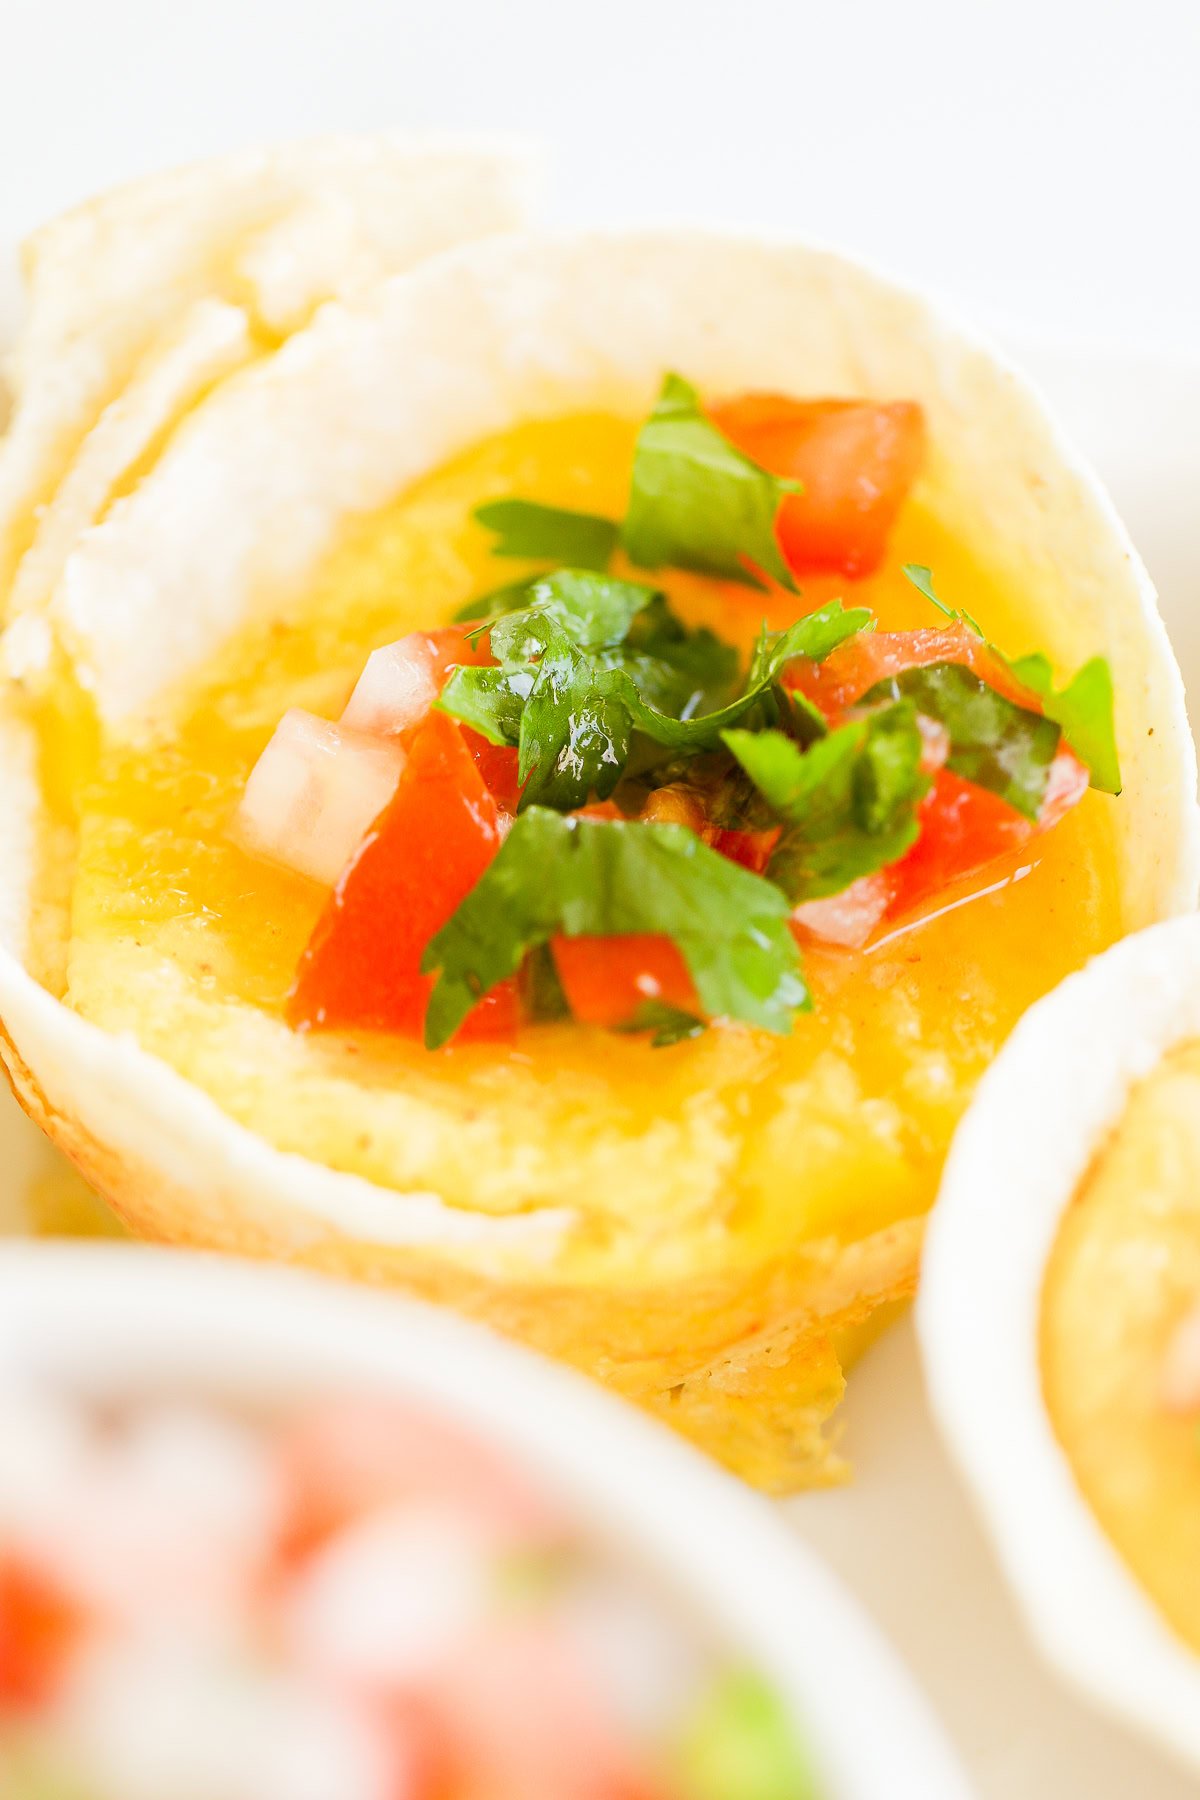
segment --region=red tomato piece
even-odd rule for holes
[[[613,937],[556,937],[551,944],[555,963],[572,1015],[579,1021],[610,1028],[628,1023],[647,999],[697,1015],[702,1009],[683,956],[669,938],[648,934]]]
[[[1059,821],[1082,797],[1089,784],[1089,772],[1072,750],[1063,745],[1051,766],[1045,796],[1037,822],[1028,820],[997,795],[944,768],[938,772],[920,810],[921,835],[906,855],[888,871],[893,888],[889,916],[901,916],[963,878],[984,871],[1009,851],[1016,850]]]
[[[921,835],[906,856],[874,880],[873,901],[878,910],[883,877],[890,888],[886,917],[902,916],[947,887],[979,871],[1056,823],[1086,792],[1089,773],[1074,752],[1063,742],[1051,767],[1045,798],[1036,824],[1021,815],[998,796],[940,767],[947,746],[927,729],[927,767],[936,777],[920,811]],[[942,662],[962,663],[1012,701],[1040,713],[1041,701],[1017,681],[1001,660],[965,623],[953,622],[944,627],[907,632],[861,634],[818,664],[799,659],[784,673],[787,684],[800,690],[834,722],[878,682],[911,668]],[[798,908],[797,921],[814,934],[838,943],[861,943],[871,928],[865,888],[855,883],[864,902],[861,909],[852,894]]]
[[[783,500],[775,531],[786,563],[796,575],[828,571],[859,578],[872,572],[883,559],[889,532],[919,470],[925,451],[925,419],[920,405],[905,401],[884,404],[851,400],[797,401],[779,394],[751,393],[718,405],[710,411],[714,423],[742,451],[773,474],[802,480],[804,491]]]
[[[417,731],[397,791],[335,889],[303,954],[288,1005],[289,1022],[300,1027],[377,1029],[421,1036],[432,978],[419,973],[425,948],[481,876],[503,842],[503,816],[454,720],[435,710]],[[517,1021],[516,984],[508,981],[483,998],[464,1024],[459,1039],[511,1037]]]
[[[708,826],[702,832],[705,842],[720,854],[756,874],[764,874],[780,834],[778,827],[759,831],[744,831]]]
[[[920,807],[921,834],[914,845],[891,870],[892,898],[889,913],[895,917],[909,911],[931,896],[1029,840],[1036,827],[996,795],[943,768]]]
[[[450,1759],[459,1782],[454,1791],[495,1800],[662,1800],[667,1791],[639,1769],[625,1734],[609,1714],[603,1694],[560,1634],[536,1618],[527,1622],[520,1618],[494,1625],[463,1647],[430,1698],[442,1722]]]
[[[964,624],[956,622],[943,627],[900,632],[862,632],[817,664],[801,657],[788,665],[783,676],[784,684],[800,691],[829,717],[834,719],[881,681],[911,668],[942,662],[963,663],[984,681],[1014,702],[1040,712],[1041,702],[1018,682],[985,642]]]
[[[411,1404],[343,1397],[303,1414],[282,1439],[280,1457],[285,1480],[286,1508],[282,1538],[285,1557],[302,1556],[359,1517],[399,1501],[432,1500],[460,1506],[491,1527],[499,1541],[557,1543],[567,1532],[551,1503],[488,1446],[464,1434],[436,1414]]]
[[[515,815],[521,792],[521,784],[518,777],[519,752],[516,747],[496,745],[467,726],[460,726],[463,737],[475,760],[485,783],[504,812]]]
[[[14,1559],[0,1559],[0,1712],[7,1706],[37,1706],[50,1699],[67,1657],[83,1625],[79,1610],[41,1573]]]
[[[614,801],[609,800],[595,801],[575,810],[574,816],[587,819],[614,822],[623,822],[626,817]]]

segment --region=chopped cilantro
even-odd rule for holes
[[[1115,795],[1121,792],[1121,778],[1114,726],[1114,695],[1111,668],[1105,658],[1091,658],[1060,691],[1054,691],[1052,670],[1048,659],[1039,652],[1008,662],[1012,674],[1042,699],[1046,716],[1058,723],[1072,748],[1089,769],[1093,786]]]
[[[762,633],[740,695],[711,710],[698,710],[728,687],[734,653],[707,632],[687,633],[655,589],[591,572],[566,570],[529,582],[525,594],[528,604],[490,622],[490,643],[500,667],[454,669],[437,704],[494,742],[519,746],[522,807],[546,804],[566,811],[611,794],[628,767],[637,732],[651,745],[674,752],[714,748],[725,730],[758,711],[773,725],[787,701],[772,694],[784,666],[797,655],[817,660],[871,622],[871,613],[832,602],[779,633]]]
[[[513,496],[483,504],[475,509],[474,516],[479,523],[499,536],[492,553],[501,557],[543,560],[580,569],[602,571],[607,568],[618,541],[620,529],[616,522],[596,515],[548,505]]]
[[[530,584],[529,579],[522,579],[487,591],[468,600],[451,615],[455,623],[474,622],[488,623],[493,619],[524,604]]]
[[[1061,690],[1054,691],[1052,668],[1048,658],[1040,651],[1012,660],[986,639],[981,627],[969,613],[949,607],[935,592],[930,568],[908,563],[902,572],[945,617],[966,624],[1018,681],[1041,699],[1045,716],[1061,726],[1068,743],[1089,769],[1093,787],[1115,795],[1121,792],[1121,779],[1115,735],[1113,682],[1110,665],[1104,657],[1092,657]]]
[[[800,490],[800,483],[773,476],[736,449],[703,412],[696,389],[678,374],[668,374],[653,412],[643,426],[636,445],[629,506],[622,530],[622,544],[632,563],[651,570],[667,565],[697,570],[760,587],[754,570],[759,569],[793,592],[796,588],[775,536],[775,521],[783,498]]]
[[[521,655],[520,639],[530,619],[545,618],[561,628],[575,646],[591,649],[613,648],[625,641],[636,616],[656,598],[656,588],[581,569],[562,568],[549,575],[534,578],[526,587],[526,605],[505,613],[491,627],[492,650],[500,660]]]
[[[905,564],[902,571],[906,577],[942,615],[951,621],[964,623],[976,637],[984,639],[984,632],[971,614],[951,607],[940,598],[934,589],[932,571],[927,565]]]
[[[638,1008],[632,1019],[620,1029],[627,1033],[652,1032],[651,1048],[665,1048],[703,1035],[707,1028],[706,1020],[657,1000],[646,1000]]]
[[[450,673],[437,705],[497,745],[516,744],[523,710],[534,683],[535,670],[527,665],[496,667],[458,667]]]
[[[867,704],[889,699],[910,698],[920,713],[944,725],[952,743],[946,766],[974,783],[996,793],[1027,818],[1037,820],[1061,737],[1060,727],[1050,718],[1017,705],[991,687],[963,663],[943,662],[906,669],[874,686],[864,697]]]
[[[628,707],[634,726],[657,743],[672,750],[696,750],[712,748],[719,742],[724,731],[741,722],[760,703],[769,703],[773,724],[777,710],[772,691],[786,664],[798,656],[820,661],[844,641],[872,623],[867,609],[844,609],[839,599],[800,619],[781,633],[761,633],[741,694],[718,710],[682,719],[667,716],[648,703],[626,671],[615,671],[608,690],[618,692]]]
[[[589,820],[534,806],[517,819],[493,862],[426,950],[421,970],[437,976],[426,1016],[426,1045],[434,1049],[450,1039],[478,999],[519,970],[527,951],[561,933],[569,937],[654,933],[669,936],[683,954],[706,1016],[726,1016],[786,1034],[796,1009],[810,1004],[789,922],[789,902],[777,886],[719,855],[683,826]]]
[[[604,691],[605,675],[598,676],[596,662],[574,647],[563,632],[551,628],[545,639],[532,688],[520,718],[518,778],[524,784],[520,808],[543,804],[569,810],[584,805],[593,795],[603,800],[612,793],[628,762],[632,730],[629,710],[618,696]]]
[[[780,731],[725,733],[726,744],[785,827],[766,872],[795,903],[829,896],[902,856],[918,836],[917,805],[931,784],[920,768],[922,745],[915,704],[903,699],[839,727],[803,749]]]
[[[761,1677],[752,1671],[736,1671],[719,1677],[698,1703],[674,1751],[673,1769],[681,1791],[697,1800],[818,1800],[819,1791],[784,1703]]]
[[[527,956],[520,972],[522,1015],[532,1022],[550,1022],[570,1017],[570,1007],[566,997],[552,952],[546,943],[534,948]]]

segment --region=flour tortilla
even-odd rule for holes
[[[156,718],[171,717],[172,694],[235,630],[292,608],[348,518],[377,507],[475,440],[531,419],[595,408],[644,415],[667,368],[679,368],[707,395],[748,389],[915,398],[926,408],[934,451],[931,490],[942,518],[1003,580],[1024,586],[1039,621],[1038,644],[1065,670],[1100,652],[1114,663],[1125,792],[1113,814],[1125,915],[1132,926],[1191,907],[1197,884],[1194,757],[1178,675],[1145,573],[1101,489],[1062,442],[1039,397],[987,347],[960,333],[921,299],[824,250],[729,237],[662,233],[561,239],[516,236],[455,250],[346,302],[326,305],[279,350],[224,379],[179,425],[150,471],[74,548],[48,606],[47,627],[93,694],[103,732],[135,743]],[[634,1364],[645,1318],[677,1334],[681,1359],[719,1315],[713,1292],[579,1293],[558,1272],[576,1220],[551,1205],[504,1218],[446,1205],[436,1193],[399,1193],[272,1149],[129,1037],[113,1038],[57,1002],[26,969],[37,928],[30,877],[40,809],[27,731],[15,702],[8,707],[9,756],[0,855],[0,1007],[9,1069],[22,1102],[139,1229],[148,1234],[312,1261],[340,1272],[400,1283],[582,1361],[604,1343],[607,1372]],[[906,1218],[823,1262],[815,1246],[801,1310],[692,1360],[697,1386],[674,1388],[648,1354],[636,1395],[686,1421],[692,1407],[705,1442],[725,1427],[759,1448],[768,1437],[792,1444],[794,1467],[827,1478],[835,1465],[818,1432],[841,1387],[825,1327],[857,1318],[914,1283],[922,1223]]]
[[[332,137],[240,154],[158,175],[113,191],[45,226],[24,247],[28,315],[9,367],[14,413],[0,457],[0,592],[8,585],[22,555],[39,536],[33,510],[50,500],[103,411],[131,382],[157,389],[142,445],[123,465],[108,442],[110,488],[165,426],[162,418],[191,404],[200,384],[178,355],[177,341],[197,303],[214,299],[242,309],[245,333],[268,346],[302,326],[325,300],[352,298],[380,280],[456,243],[525,222],[533,184],[532,158],[519,149],[386,135]],[[37,603],[62,560],[56,550],[18,590],[23,608]],[[180,386],[172,401],[166,391],[164,362],[178,370]],[[52,541],[62,539],[61,517],[46,527]],[[92,455],[89,488],[96,488],[97,457]]]
[[[948,1447],[967,1480],[1033,1633],[1050,1661],[1090,1698],[1135,1723],[1200,1771],[1200,1659],[1175,1635],[1110,1543],[1082,1495],[1044,1403],[1039,1345],[1044,1274],[1064,1213],[1126,1107],[1130,1094],[1173,1047],[1200,1038],[1200,919],[1192,915],[1128,937],[1030,1009],[985,1077],[954,1139],[929,1231],[917,1321],[931,1401]],[[1131,1278],[1145,1247],[1132,1247]]]

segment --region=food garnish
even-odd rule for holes
[[[805,568],[864,573],[880,560],[892,520],[919,468],[925,429],[919,407],[750,395],[708,410],[685,379],[670,374],[635,446],[628,510],[622,522],[510,495],[476,509],[498,556],[548,565],[470,600],[455,626],[413,635],[373,652],[339,726],[291,712],[251,778],[238,826],[244,842],[335,888],[303,958],[288,1008],[294,1026],[399,1030],[437,1048],[457,1036],[510,1037],[521,1024],[566,1017],[678,1044],[719,1018],[782,1033],[811,1001],[798,946],[808,940],[860,950],[885,920],[905,915],[1055,824],[1091,784],[1119,792],[1109,665],[1096,657],[1057,691],[1047,657],[1008,658],[988,641],[970,612],[946,604],[922,564],[903,571],[945,620],[938,628],[879,633],[871,608],[827,599],[780,630],[763,629],[742,675],[734,646],[680,616],[664,588],[640,575],[664,567],[695,571],[742,587],[769,587],[775,605]],[[321,744],[323,760],[273,832],[262,818],[262,795],[302,786],[293,743]],[[393,794],[372,814],[379,765],[363,759],[371,737],[394,761]]]
[[[201,1402],[161,1398],[93,1407],[78,1397],[39,1387],[0,1392],[0,1420],[21,1481],[10,1483],[0,1521],[0,1794],[15,1800],[389,1800],[773,1800],[815,1800],[817,1785],[788,1706],[765,1677],[676,1605],[671,1594],[588,1531],[494,1446],[411,1404],[339,1394],[273,1422]]]

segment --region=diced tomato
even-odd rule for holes
[[[576,810],[575,816],[587,819],[614,822],[622,822],[626,818],[615,802],[610,800],[594,801]]]
[[[282,1440],[280,1456],[285,1479],[286,1507],[282,1537],[286,1556],[301,1556],[360,1516],[402,1501],[461,1502],[503,1536],[524,1541],[557,1541],[565,1530],[550,1502],[490,1448],[415,1405],[343,1398],[306,1413]]]
[[[892,899],[889,910],[894,916],[908,912],[930,896],[1029,840],[1036,827],[998,796],[948,770],[941,770],[920,808],[921,837],[891,871]]]
[[[408,761],[396,792],[336,888],[303,954],[287,1010],[293,1026],[375,1029],[420,1036],[433,979],[419,973],[423,951],[483,873],[502,843],[504,819],[456,723],[445,714],[432,711],[413,739]],[[482,999],[460,1030],[459,1039],[509,1037],[515,1030],[517,1015],[516,984],[508,981]]]
[[[907,854],[888,871],[893,889],[889,916],[902,916],[952,884],[985,869],[1008,852],[1021,847],[1054,824],[1081,798],[1089,783],[1088,771],[1073,751],[1063,745],[1052,764],[1041,812],[1036,823],[1024,817],[997,795],[944,768],[938,772],[920,810],[920,837]]]
[[[0,1706],[37,1706],[50,1698],[67,1657],[83,1624],[78,1610],[44,1575],[13,1557],[0,1558]]]
[[[908,669],[943,662],[962,663],[999,692],[1018,704],[1040,712],[1040,701],[1016,681],[996,654],[967,625],[958,622],[939,628],[900,632],[862,632],[817,664],[801,658],[788,665],[783,674],[784,684],[801,692],[833,719],[877,684]]]
[[[520,797],[521,785],[518,776],[519,753],[516,747],[495,745],[488,739],[466,726],[461,726],[462,734],[486,784],[503,812],[515,815]]]
[[[780,834],[779,828],[756,831],[735,830],[709,826],[702,833],[706,843],[720,854],[756,874],[764,874]]]
[[[603,1697],[560,1635],[539,1619],[496,1625],[465,1646],[431,1697],[441,1721],[462,1793],[494,1800],[625,1800],[662,1800],[666,1791],[639,1770],[620,1725],[608,1716]]]
[[[829,570],[855,578],[871,573],[883,559],[889,532],[919,470],[926,449],[923,409],[914,402],[879,403],[850,400],[797,401],[780,394],[750,393],[711,408],[712,421],[742,451],[774,474],[802,480],[804,489],[781,504],[776,536],[788,565],[796,575]]]
[[[650,934],[612,937],[557,937],[551,943],[556,967],[573,1016],[580,1021],[610,1028],[628,1023],[647,999],[695,1014],[701,1010],[695,988],[682,955],[670,939]]]
[[[1081,798],[1088,785],[1088,771],[1070,747],[1062,743],[1050,771],[1045,798],[1036,824],[1025,818],[995,794],[941,767],[948,749],[944,730],[922,721],[927,753],[923,764],[935,779],[920,808],[920,836],[909,852],[888,870],[830,899],[798,907],[795,917],[800,928],[829,942],[859,946],[883,917],[900,917],[949,886],[981,870],[1057,822]],[[802,692],[833,722],[879,682],[904,670],[940,662],[962,663],[1012,701],[1040,713],[1041,700],[1015,680],[1001,659],[966,625],[956,621],[944,627],[908,632],[859,634],[819,664],[799,659],[785,671],[784,682]]]
[[[386,1692],[372,1696],[371,1711],[379,1726],[386,1748],[388,1767],[381,1800],[447,1800],[454,1793],[452,1761],[432,1709],[416,1695]]]

